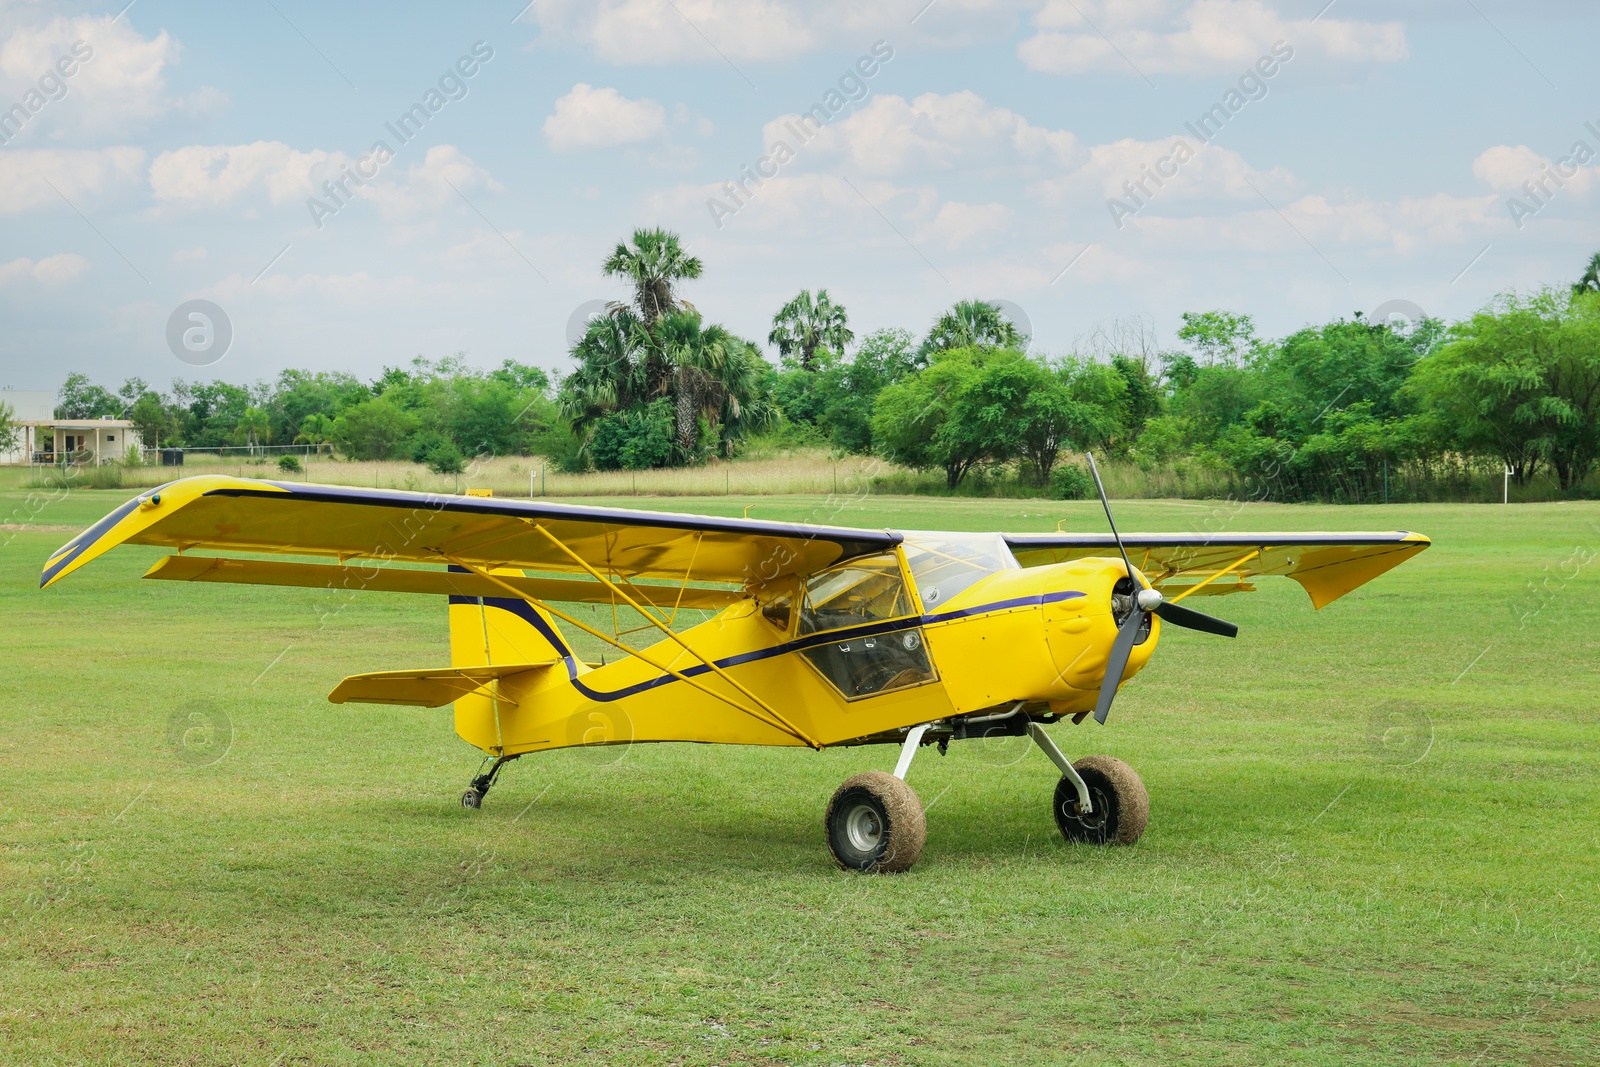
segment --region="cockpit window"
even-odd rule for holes
[[[1019,564],[1002,538],[994,535],[953,536],[949,535],[915,535],[906,537],[903,548],[925,611],[933,611],[985,576],[998,571],[1018,568]]]
[[[801,635],[865,623],[904,617],[915,613],[896,557],[892,553],[858,560],[815,576],[806,581],[798,631]]]

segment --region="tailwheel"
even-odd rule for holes
[[[908,870],[918,860],[926,839],[926,824],[923,806],[914,790],[901,779],[885,772],[868,771],[846,780],[832,796],[825,818],[829,848],[840,868],[871,873],[892,873]]]
[[[1054,804],[1055,821],[1067,841],[1106,845],[1116,844],[1131,845],[1140,839],[1147,825],[1149,813],[1148,793],[1138,774],[1123,761],[1107,756],[1092,756],[1081,759],[1072,765],[1087,786],[1093,811],[1082,813],[1076,787],[1070,779],[1063,777],[1056,786]]]

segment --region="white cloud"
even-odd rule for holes
[[[572,0],[548,0],[535,8],[542,28],[558,37],[587,44],[603,60],[614,63],[653,63],[717,59],[717,51],[737,59],[776,59],[815,47],[818,38],[808,19],[792,5],[774,0]]]
[[[155,198],[166,203],[194,207],[218,207],[233,204],[243,197],[264,192],[274,205],[314,196],[319,182],[334,175],[340,164],[350,161],[344,156],[320,150],[300,152],[278,141],[260,141],[242,145],[188,146],[160,154],[150,165],[150,179]]]
[[[21,258],[0,265],[0,287],[24,279],[30,279],[48,285],[59,285],[79,278],[89,270],[90,265],[87,259],[79,255],[63,252],[37,261]]]
[[[164,153],[150,165],[150,180],[157,202],[176,208],[225,208],[263,198],[272,205],[303,204],[314,198],[334,215],[348,204],[369,203],[389,219],[408,218],[424,210],[458,202],[458,193],[503,192],[503,186],[455,145],[435,145],[417,162],[404,169],[397,159],[385,164],[362,185],[350,178],[364,168],[370,173],[378,157],[359,162],[343,154],[316,149],[300,151],[281,142],[260,142],[242,145],[190,146]],[[328,182],[339,192],[337,198],[327,190]]]
[[[1080,199],[1102,200],[1113,197],[1132,203],[1135,198],[1164,203],[1201,199],[1235,199],[1259,202],[1260,195],[1285,196],[1298,186],[1292,175],[1282,167],[1264,171],[1252,167],[1238,152],[1176,136],[1159,142],[1127,139],[1091,147],[1083,165],[1069,174],[1036,183],[1031,190],[1049,205],[1058,206]],[[1181,148],[1194,154],[1180,164]]]
[[[1581,143],[1574,146],[1574,151],[1558,160],[1539,154],[1527,146],[1494,146],[1479,155],[1472,166],[1474,176],[1494,190],[1522,198],[1527,205],[1534,206],[1533,196],[1523,187],[1528,183],[1540,199],[1548,200],[1565,191],[1585,196],[1593,186],[1597,161],[1593,146]]]
[[[1311,193],[1292,202],[1223,214],[1196,215],[1184,218],[1148,213],[1129,220],[1130,225],[1160,247],[1198,251],[1292,252],[1306,249],[1307,242],[1320,251],[1347,250],[1411,254],[1477,239],[1510,225],[1494,196],[1458,197],[1446,194],[1386,201],[1354,198],[1338,199]]]
[[[910,101],[894,95],[878,97],[851,115],[819,129],[817,120],[803,115],[785,115],[768,123],[763,131],[766,145],[782,139],[796,149],[802,161],[843,156],[865,173],[886,176],[928,170],[1003,170],[1014,174],[1018,167],[1032,165],[1054,171],[1067,167],[1081,154],[1074,134],[1033,125],[1010,109],[991,106],[970,89],[949,94],[925,93]],[[796,130],[811,138],[803,146]]]
[[[119,132],[162,116],[174,108],[190,112],[215,110],[223,99],[215,89],[202,89],[187,99],[169,95],[164,70],[178,59],[180,45],[165,31],[147,39],[131,27],[130,20],[104,16],[57,17],[44,25],[12,28],[0,42],[0,108],[21,102],[35,112],[24,126],[24,136]],[[66,58],[71,75],[63,78],[55,63]]]
[[[936,216],[922,231],[925,235],[953,249],[979,242],[980,238],[996,239],[1005,235],[1013,216],[1012,209],[1000,203],[970,204],[957,201],[947,201],[941,205]]]
[[[57,191],[82,209],[82,198],[109,192],[119,187],[130,186],[140,179],[145,152],[129,145],[96,150],[8,149],[0,153],[0,214],[17,214],[47,205],[61,203]]]
[[[401,218],[448,203],[460,203],[460,194],[504,191],[504,187],[487,171],[454,145],[447,144],[430,147],[422,161],[409,167],[403,175],[388,181],[380,180],[357,194],[357,198],[370,197],[384,215],[391,218]]]
[[[1201,0],[1180,4],[1164,0],[1049,0],[1036,16],[1037,33],[1019,46],[1018,54],[1029,68],[1052,73],[1075,74],[1095,70],[1129,71],[1130,66],[1143,75],[1162,73],[1186,75],[1239,72],[1270,52],[1275,42],[1286,42],[1296,53],[1339,62],[1362,64],[1398,61],[1410,54],[1403,23],[1342,20],[1335,18],[1287,19],[1259,0]]]
[[[884,221],[884,216],[922,223],[934,217],[939,201],[936,190],[928,186],[907,187],[880,180],[859,180],[853,183],[835,174],[787,174],[749,187],[753,194],[730,218],[723,216],[726,230],[803,231],[813,240],[819,240],[834,227],[853,240],[869,240],[878,234],[898,243],[899,239]],[[714,199],[726,206],[732,204],[724,187],[719,185],[683,185],[653,194],[644,201],[651,212],[682,219],[697,230],[713,222],[707,202]]]
[[[650,140],[662,134],[665,128],[665,112],[660,104],[650,99],[631,100],[612,88],[597,88],[585,83],[577,83],[570,92],[556,101],[554,111],[543,124],[543,131],[552,149],[561,152],[606,148]]]
[[[975,39],[1002,37],[1014,30],[1016,13],[1037,7],[1040,0],[939,0],[931,6],[924,0],[752,0],[543,0],[533,9],[545,37],[562,44],[586,47],[606,62],[620,64],[712,63],[781,60],[829,47],[855,52],[879,37],[897,45],[911,41],[941,45],[971,45]]]

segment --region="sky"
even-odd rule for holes
[[[227,4],[149,0],[101,5],[0,1],[0,388],[55,390],[73,370],[114,386],[125,378],[260,381],[291,367],[377,376],[383,367],[459,354],[476,367],[512,360],[565,371],[572,323],[627,290],[599,269],[608,252],[638,226],[674,229],[705,268],[682,292],[708,318],[764,342],[776,310],[802,288],[826,287],[859,335],[889,326],[921,333],[957,299],[1004,300],[1044,353],[1067,353],[1138,321],[1170,348],[1185,310],[1249,313],[1267,337],[1402,301],[1445,319],[1466,316],[1501,292],[1573,281],[1600,245],[1595,174],[1600,161],[1600,10],[1592,0],[554,0],[437,4],[244,0]]]

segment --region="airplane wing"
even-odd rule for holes
[[[119,544],[153,545],[183,551],[196,548],[334,558],[341,566],[352,560],[438,564],[458,562],[472,567],[586,574],[586,566],[615,577],[757,585],[776,579],[811,574],[844,559],[892,548],[902,540],[899,533],[759,520],[707,517],[601,507],[334,486],[308,485],[219,476],[200,476],[174,481],[125,503],[51,555],[41,577],[41,587],[51,585]],[[242,579],[273,584],[324,584],[283,570],[260,569]],[[207,576],[209,580],[231,580],[224,567]],[[167,577],[198,578],[177,567]]]
[[[1318,609],[1426,549],[1431,542],[1424,535],[1398,531],[1377,533],[1123,534],[1131,563],[1170,599],[1189,588],[1197,595],[1215,595],[1254,590],[1251,580],[1261,576],[1286,576],[1304,587]],[[1116,541],[1108,534],[1007,534],[1004,538],[1023,567],[1065,562],[1086,556],[1118,556]]]

